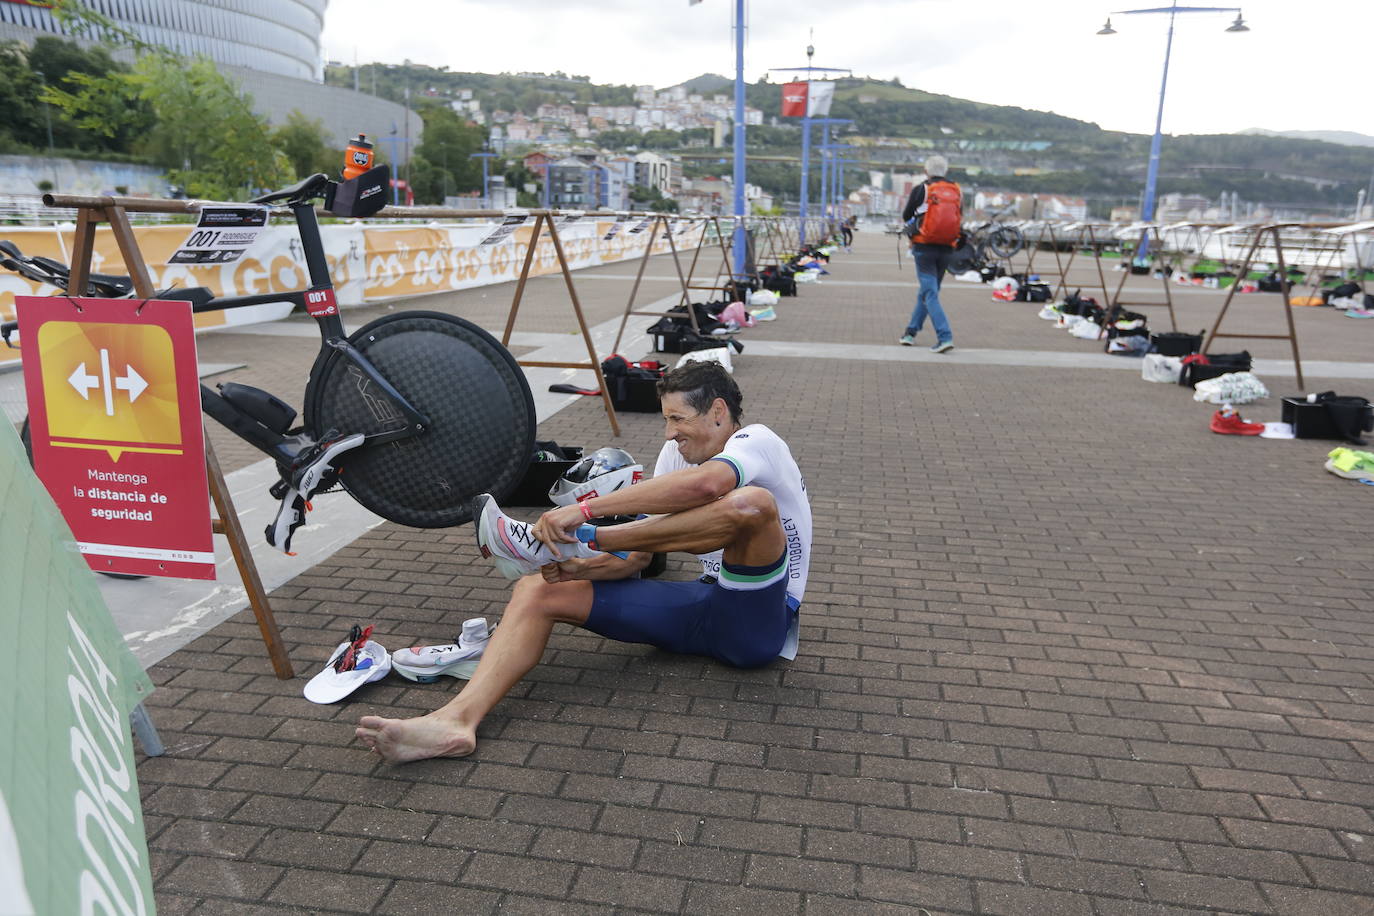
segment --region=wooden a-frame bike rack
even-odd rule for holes
[[[666,214],[659,213],[653,216],[648,241],[643,252],[611,352],[618,352],[630,316],[661,317],[670,317],[675,313],[635,310],[635,304],[644,273],[661,226],[668,241],[681,291],[679,305],[686,304],[690,296],[689,292],[690,272],[684,276],[674,235],[672,223]],[[700,328],[695,311],[689,307],[687,314],[693,330],[700,334]],[[699,237],[696,249],[698,254],[702,243]],[[702,223],[701,238],[705,236],[705,224]],[[694,268],[696,261],[695,255],[692,263]]]
[[[1114,295],[1110,298],[1110,309],[1117,314],[1123,307],[1130,306],[1137,308],[1146,307],[1163,307],[1168,310],[1171,332],[1178,330],[1168,272],[1161,267],[1157,268],[1163,277],[1161,281],[1165,302],[1141,301],[1126,301],[1121,298],[1130,277],[1134,275],[1132,269],[1142,238],[1151,238],[1155,243],[1149,250],[1155,254],[1155,262],[1162,262],[1164,250],[1163,239],[1158,226],[1151,224],[1142,228],[1129,257],[1123,255],[1122,259],[1123,272]],[[1151,274],[1157,269],[1150,265],[1147,269]]]
[[[85,291],[89,277],[97,225],[107,222],[132,280],[135,294],[144,299],[154,298],[156,292],[127,216],[128,212],[168,212],[167,208],[133,199],[93,198],[44,195],[47,206],[77,209],[68,290]],[[204,433],[205,457],[209,490],[219,517],[212,519],[212,532],[226,536],[277,678],[285,680],[295,676],[285,647],[209,436]],[[192,212],[184,206],[174,212]]]
[[[554,217],[554,211],[535,211],[535,219],[501,341],[502,345],[508,348],[526,286],[541,232],[541,227],[546,227],[556,255],[566,287],[588,355],[587,362],[534,360],[516,359],[517,364],[525,367],[587,369],[593,371],[613,436],[620,437],[620,427],[595,348],[574,284]]]
[[[1060,283],[1052,293],[1051,301],[1060,301],[1069,286],[1068,276],[1081,249],[1085,244],[1093,254],[1093,262],[1096,268],[1099,282],[1095,289],[1100,288],[1102,295],[1101,302],[1106,303],[1110,298],[1107,288],[1107,283],[1102,269],[1101,244],[1096,238],[1093,224],[1084,222],[1069,225],[1066,229],[1071,229],[1075,233],[1067,261],[1061,263],[1056,249],[1056,261],[1060,269]]]
[[[1280,231],[1284,226],[1297,224],[1276,224],[1263,225],[1256,230],[1235,282],[1231,286],[1211,330],[1204,343],[1202,352],[1206,352],[1216,338],[1263,339],[1288,340],[1291,347],[1296,377],[1300,389],[1305,388],[1295,326],[1289,301],[1290,286],[1283,251],[1283,244]],[[1239,286],[1247,277],[1265,234],[1272,234],[1280,280],[1280,291],[1279,296],[1288,330],[1288,334],[1221,333],[1220,328]]]

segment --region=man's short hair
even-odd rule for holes
[[[723,399],[729,411],[733,423],[740,423],[742,415],[742,395],[734,379],[719,362],[707,360],[689,362],[666,373],[656,386],[660,398],[669,393],[681,393],[689,405],[699,414],[708,410],[717,398]]]
[[[925,161],[924,166],[926,174],[930,177],[947,177],[949,166],[947,159],[943,156],[936,154],[928,157]]]

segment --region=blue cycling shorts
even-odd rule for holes
[[[761,589],[741,590],[702,581],[623,580],[594,582],[593,607],[583,628],[617,641],[648,644],[673,652],[711,657],[735,667],[748,668],[765,666],[781,653],[798,606],[788,599],[786,574]],[[744,573],[775,568],[776,564],[758,568],[727,565],[723,572]]]

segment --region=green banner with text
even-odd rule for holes
[[[4,508],[0,537],[0,664],[5,672],[0,711],[4,734],[0,749],[0,914],[143,914],[155,911],[142,813],[135,770],[129,712],[153,687],[121,637],[70,531],[28,463],[13,426],[0,422],[0,503]]]

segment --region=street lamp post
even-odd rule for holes
[[[480,158],[482,166],[482,205],[484,209],[490,208],[489,183],[489,162],[496,154],[491,152],[489,148],[489,141],[484,141],[482,152],[469,154],[469,158]]]
[[[1229,33],[1236,33],[1249,31],[1238,7],[1194,7],[1178,6],[1178,0],[1172,0],[1171,6],[1119,11],[1114,11],[1111,15],[1169,14],[1169,23],[1155,128],[1152,137],[1141,217],[1146,222],[1153,220],[1162,134],[1162,121],[1176,16],[1181,13],[1236,13],[1235,19],[1225,31]],[[1148,231],[1142,233],[1137,260],[1143,259],[1148,255],[1149,243]],[[1116,35],[1109,17],[1103,28],[1098,31],[1098,35]]]
[[[829,142],[829,130],[832,125],[848,125],[853,123],[853,119],[825,118],[809,118],[810,124],[822,126],[825,130],[826,140],[817,147],[821,151],[823,166],[825,162],[825,156],[827,152],[842,148],[847,148],[848,144],[833,144]],[[829,198],[830,189],[826,181],[826,173],[824,173],[820,191],[820,199],[823,217],[828,213],[827,202]],[[805,144],[803,156],[803,188],[809,191],[807,180],[808,173],[806,169],[809,156],[809,144]],[[802,220],[804,225],[807,213],[805,207],[808,194],[803,194],[803,201]]]
[[[744,62],[745,12],[744,0],[736,0],[735,15],[735,66],[733,148],[733,199],[734,221],[732,253],[733,272],[737,281],[746,279],[744,269],[747,250],[746,245],[745,208],[746,154]]]
[[[799,242],[804,244],[809,207],[809,175],[811,140],[811,126],[816,123],[842,123],[831,119],[813,118],[809,115],[810,101],[810,93],[808,92],[808,113],[802,117],[802,151],[799,214]],[[809,44],[806,49],[808,64],[803,67],[770,68],[771,71],[806,72],[808,85],[813,72],[828,72],[852,74],[852,70],[848,68],[816,67],[811,63],[815,50],[814,46]]]

